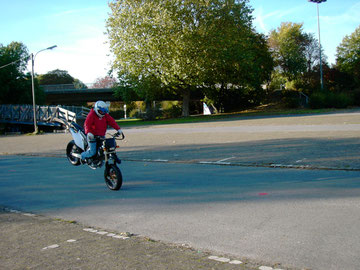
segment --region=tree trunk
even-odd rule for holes
[[[152,105],[151,101],[147,100],[145,100],[146,112],[146,120],[153,120],[154,116],[153,114]]]
[[[184,89],[183,96],[182,114],[183,117],[186,117],[190,115],[189,111],[190,95],[190,89]]]

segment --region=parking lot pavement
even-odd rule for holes
[[[175,162],[197,162],[214,163],[218,165],[227,164],[249,166],[277,166],[301,168],[359,170],[360,146],[360,114],[356,109],[345,112],[313,115],[302,115],[266,117],[244,117],[231,120],[184,124],[149,126],[129,128],[124,129],[126,140],[119,142],[121,158],[131,160],[149,160]],[[72,139],[70,133],[46,134],[35,136],[20,135],[16,136],[0,136],[0,154],[14,154],[64,156],[67,143]]]
[[[204,251],[196,250],[186,247],[167,244],[144,237],[133,236],[127,233],[107,232],[98,228],[90,228],[74,222],[40,216],[8,209],[0,208],[0,264],[2,270],[33,269],[122,269],[127,270],[140,269],[154,269],[158,270],[167,269],[225,269],[249,270],[260,269],[274,269],[270,266],[266,266],[232,258],[228,256],[217,255]]]
[[[127,139],[120,143],[119,155],[122,159],[131,160],[162,162],[197,163],[224,165],[279,167],[297,166],[296,168],[333,170],[359,170],[360,126],[360,113],[355,110],[345,113],[337,113],[317,115],[264,117],[245,117],[229,121],[219,121],[202,123],[155,126],[123,129]],[[46,217],[26,215],[22,213],[12,213],[1,211],[0,216],[0,265],[6,269],[59,269],[63,268],[100,269],[251,269],[287,269],[280,265],[266,265],[220,254],[214,254],[198,250],[194,250],[154,241],[150,239],[133,236],[126,240],[100,234],[101,228],[87,228],[77,224],[51,219]],[[34,136],[21,135],[0,137],[0,155],[32,155],[65,157],[65,147],[71,139],[70,134],[45,134]],[[244,261],[241,265],[230,264],[231,261]],[[84,229],[98,230],[96,232],[84,231]],[[107,232],[116,235],[120,232]]]

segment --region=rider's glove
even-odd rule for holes
[[[115,135],[117,136],[121,136],[122,132],[120,128]]]

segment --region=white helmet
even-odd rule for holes
[[[107,113],[109,112],[108,107],[108,105],[103,101],[97,101],[95,104],[94,109],[95,113],[100,117],[102,117]]]

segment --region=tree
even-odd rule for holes
[[[271,31],[269,38],[269,45],[272,51],[273,55],[276,65],[280,71],[284,76],[289,81],[293,80],[299,77],[302,73],[306,71],[307,61],[305,53],[308,42],[308,36],[304,34],[302,28],[302,24],[286,22],[287,23],[281,23],[281,26],[276,30]]]
[[[204,55],[202,58],[205,72],[205,92],[207,97],[214,100],[215,105],[222,111],[231,110],[257,103],[261,100],[259,93],[263,91],[261,85],[268,80],[273,69],[273,61],[264,35],[256,33],[252,28],[252,19],[251,14],[252,10],[246,5],[247,1],[225,1],[226,5],[220,5],[210,10],[206,15],[205,26],[200,29],[201,37],[200,43],[203,47]]]
[[[27,47],[22,42],[12,42],[6,46],[0,45],[0,64],[3,68],[0,69],[0,104],[32,104],[31,78],[30,73],[25,74],[27,63],[29,59],[29,55]],[[38,86],[36,79],[35,82],[35,95],[37,104],[42,104],[44,101],[44,95],[42,91]]]
[[[82,82],[80,80],[73,77],[65,70],[61,70],[57,69],[55,70],[49,71],[48,73],[40,75],[37,76],[40,85],[48,85],[67,84],[71,84],[76,89],[87,89],[87,86]]]
[[[250,49],[253,41],[260,41],[253,32],[251,28],[252,19],[251,10],[247,5],[247,0],[230,1],[220,0],[207,1],[203,0],[145,0],[141,1],[117,0],[109,4],[112,11],[107,21],[107,32],[109,37],[111,50],[115,57],[113,67],[121,72],[127,72],[140,81],[150,78],[156,78],[168,89],[172,89],[175,93],[183,96],[183,116],[189,115],[189,103],[191,91],[199,91],[219,83],[230,84],[246,84],[245,77],[255,77],[261,73],[251,74],[255,69],[261,70],[260,55],[256,49]],[[257,68],[251,67],[255,61]],[[244,64],[249,60],[255,60],[247,62],[247,68]],[[243,79],[239,81],[238,76]]]
[[[56,69],[57,70],[49,71],[48,73],[41,75],[38,76],[38,78],[40,85],[45,85],[64,84],[73,84],[74,80],[75,80],[68,72],[68,71]]]
[[[106,76],[102,78],[97,78],[94,84],[93,83],[93,88],[111,88],[115,86],[117,82],[115,78],[108,76]]]
[[[341,44],[337,47],[336,62],[337,67],[343,72],[349,74],[353,77],[356,82],[358,87],[360,86],[360,26],[350,35],[344,37]]]
[[[282,85],[286,85],[286,89],[301,91],[309,94],[320,86],[319,73],[320,57],[318,41],[313,34],[305,33],[302,28],[303,24],[287,22],[283,22],[276,30],[271,31],[268,41],[270,47],[273,55],[276,67],[271,78],[276,79],[271,82],[271,87],[274,89],[279,89]],[[326,57],[322,51],[322,65],[327,66]]]

